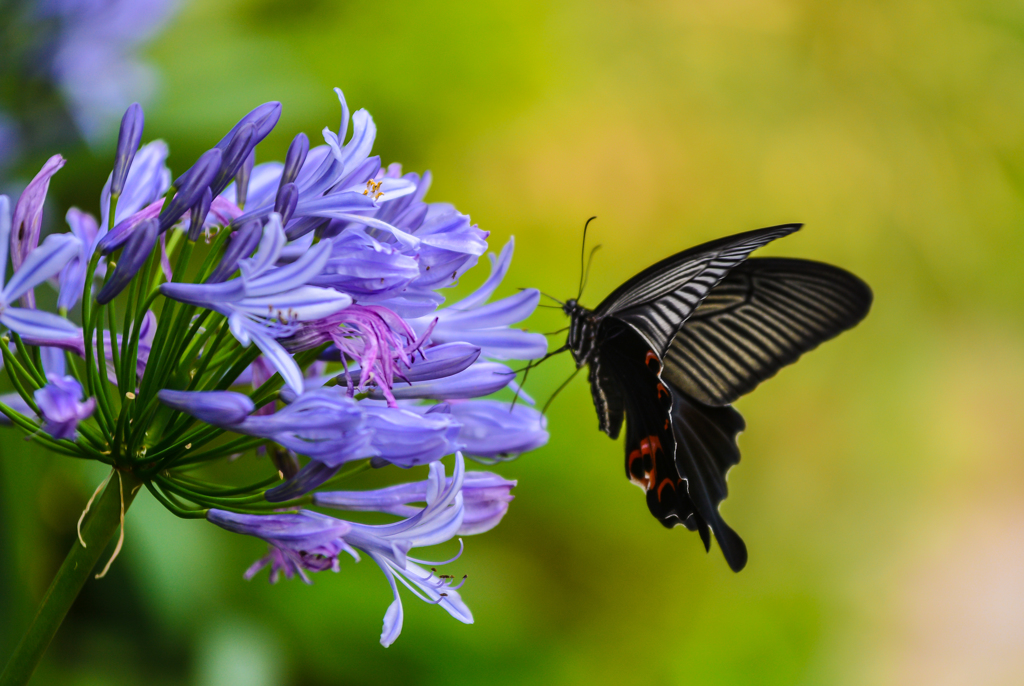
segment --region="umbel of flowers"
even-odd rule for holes
[[[464,456],[493,464],[544,444],[548,437],[541,413],[513,397],[515,374],[506,361],[537,359],[547,351],[544,336],[509,327],[531,315],[540,295],[532,288],[489,303],[510,265],[512,240],[491,260],[491,275],[475,293],[450,305],[443,295],[487,251],[487,234],[449,204],[425,202],[431,175],[407,173],[371,154],[376,125],[364,109],[351,114],[340,90],[341,130],[323,129],[324,144],[313,148],[303,133],[294,138],[284,161],[254,164],[256,147],[279,121],[280,103],[265,103],[248,114],[190,168],[175,177],[165,164],[168,148],[159,140],[142,145],[143,112],[134,104],[123,117],[113,170],[99,196],[99,219],[74,207],[66,214],[70,231],[40,238],[41,214],[49,180],[65,163],[58,154],[49,160],[14,205],[0,195],[0,278],[12,267],[0,293],[1,347],[5,371],[16,392],[3,397],[0,412],[32,440],[59,454],[106,463],[113,471],[64,567],[75,557],[74,585],[58,574],[54,589],[73,598],[107,539],[111,539],[135,493],[145,489],[172,513],[266,540],[269,552],[244,574],[248,578],[267,566],[271,581],[340,568],[343,554],[379,564],[395,597],[385,614],[381,644],[390,645],[401,632],[403,616],[398,584],[468,624],[473,618],[450,575],[439,575],[414,551],[495,527],[507,510],[514,483],[487,471],[467,471]],[[341,481],[360,471],[383,467],[394,471],[429,464],[428,478],[370,491],[340,490]],[[250,485],[210,480],[211,463],[226,463],[246,451],[260,453],[265,479]],[[339,517],[341,510],[387,512],[395,522],[371,525]],[[56,286],[56,311],[41,310],[40,303],[53,301],[50,285]],[[441,459],[454,455],[449,475]],[[510,387],[501,399],[482,399]]]

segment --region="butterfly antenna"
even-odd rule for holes
[[[588,228],[590,222],[597,218],[595,216],[591,216],[585,223],[583,234],[583,243],[581,247],[581,272],[579,293],[577,301],[582,294],[585,278],[584,278],[586,255],[585,249],[587,228]]]
[[[557,396],[575,377],[579,372],[581,368],[577,368],[570,376],[568,379],[559,386],[545,404],[542,410],[542,415],[545,415],[552,402]]]
[[[552,357],[568,350],[569,346],[567,344],[554,351],[548,353],[538,360],[529,361],[525,368],[515,371],[516,375],[520,372],[524,373],[523,381],[519,384],[510,408],[510,413],[517,402],[521,390],[525,384],[530,370],[538,366],[546,360]]]
[[[580,294],[577,300],[581,297],[589,278],[589,273],[594,255],[602,246],[599,244],[591,250],[587,263],[580,289]]]

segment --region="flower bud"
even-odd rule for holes
[[[124,289],[145,263],[156,242],[159,225],[157,219],[148,219],[136,226],[126,243],[113,274],[107,281],[96,297],[97,302],[102,305],[106,304],[112,300]]]
[[[307,137],[304,133],[299,133],[293,140],[288,150],[279,186],[282,188],[289,183],[294,183],[304,163],[309,150],[309,141]]]
[[[209,212],[213,197],[211,189],[207,187],[200,199],[191,209],[190,224],[188,235],[188,239],[193,242],[197,240],[202,232],[205,220]]]
[[[118,198],[123,190],[128,173],[141,141],[144,124],[144,117],[142,108],[137,102],[129,106],[122,119],[118,139],[111,181],[110,194],[112,198]]]
[[[258,245],[262,234],[262,229],[258,221],[252,221],[246,223],[232,234],[227,248],[220,263],[214,271],[204,283],[210,284],[218,283],[226,280],[237,269],[239,260],[252,254]]]
[[[173,184],[178,190],[176,194],[169,202],[165,204],[159,216],[159,233],[164,232],[177,222],[181,217],[201,196],[210,185],[220,168],[223,154],[217,147],[203,154],[192,167],[178,178]]]

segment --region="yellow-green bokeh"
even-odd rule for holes
[[[500,469],[520,482],[511,511],[498,530],[471,540],[455,571],[470,574],[463,594],[477,618],[471,628],[408,596],[403,636],[386,651],[376,643],[390,590],[370,561],[317,576],[314,586],[240,579],[262,546],[200,522],[179,520],[142,497],[128,515],[125,550],[107,580],[91,584],[46,658],[37,683],[267,684],[404,683],[451,684],[1014,684],[1024,679],[1024,23],[1023,6],[1013,2],[759,0],[600,2],[295,3],[278,0],[191,2],[148,52],[162,74],[161,96],[147,111],[146,137],[165,137],[179,172],[254,105],[275,98],[285,105],[280,125],[258,152],[262,160],[281,158],[293,134],[338,127],[337,85],[353,107],[369,108],[380,130],[375,151],[411,170],[434,171],[429,199],[451,201],[491,233],[492,248],[516,237],[516,257],[501,294],[529,285],[563,298],[576,293],[582,221],[597,214],[590,236],[601,245],[583,302],[591,305],[644,265],[699,242],[761,226],[801,220],[806,228],[762,252],[829,261],[864,277],[876,295],[867,321],[804,358],[737,404],[748,423],[722,512],[749,545],[750,564],[735,576],[715,549],[705,555],[695,534],[661,529],[623,476],[622,447],[600,433],[582,376],[551,406],[550,445]],[[79,510],[103,472],[35,452],[8,430],[0,449],[5,584],[0,643],[7,655],[72,537]],[[94,211],[110,150],[74,152],[53,185],[55,197]],[[528,390],[543,401],[572,370],[564,356],[535,372]],[[541,332],[564,326],[562,314],[548,309],[530,321]],[[482,280],[483,265],[459,289]]]

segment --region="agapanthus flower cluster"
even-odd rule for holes
[[[124,114],[113,170],[99,193],[99,218],[74,207],[67,212],[69,231],[40,238],[42,207],[49,181],[66,162],[55,154],[14,204],[0,195],[0,352],[15,393],[0,398],[0,412],[33,440],[59,453],[100,461],[139,480],[168,510],[183,518],[204,518],[222,528],[266,541],[269,552],[244,574],[248,578],[269,567],[270,581],[340,569],[342,556],[368,557],[380,566],[395,596],[385,615],[382,644],[391,644],[403,625],[399,584],[465,623],[473,622],[452,575],[435,572],[445,562],[422,560],[414,550],[493,529],[508,510],[513,482],[487,471],[467,471],[465,458],[494,463],[542,446],[548,437],[542,415],[519,398],[509,360],[533,360],[546,354],[546,338],[513,326],[532,314],[540,294],[531,288],[491,301],[512,260],[512,240],[491,261],[491,275],[477,291],[449,305],[443,295],[487,250],[487,234],[449,204],[425,202],[431,175],[407,173],[371,154],[376,128],[365,109],[351,114],[340,90],[340,131],[323,130],[324,145],[313,147],[302,133],[294,139],[284,162],[255,163],[255,148],[277,124],[282,109],[275,101],[255,108],[189,168],[176,176],[166,166],[168,147],[158,140],[143,144],[143,110],[135,104]],[[427,467],[427,476],[370,491],[342,490],[343,481],[364,470]],[[245,452],[262,461],[263,481],[249,486],[210,480],[212,463],[229,463]],[[343,511],[385,513],[395,522],[368,525]],[[453,455],[449,476],[441,461]]]

